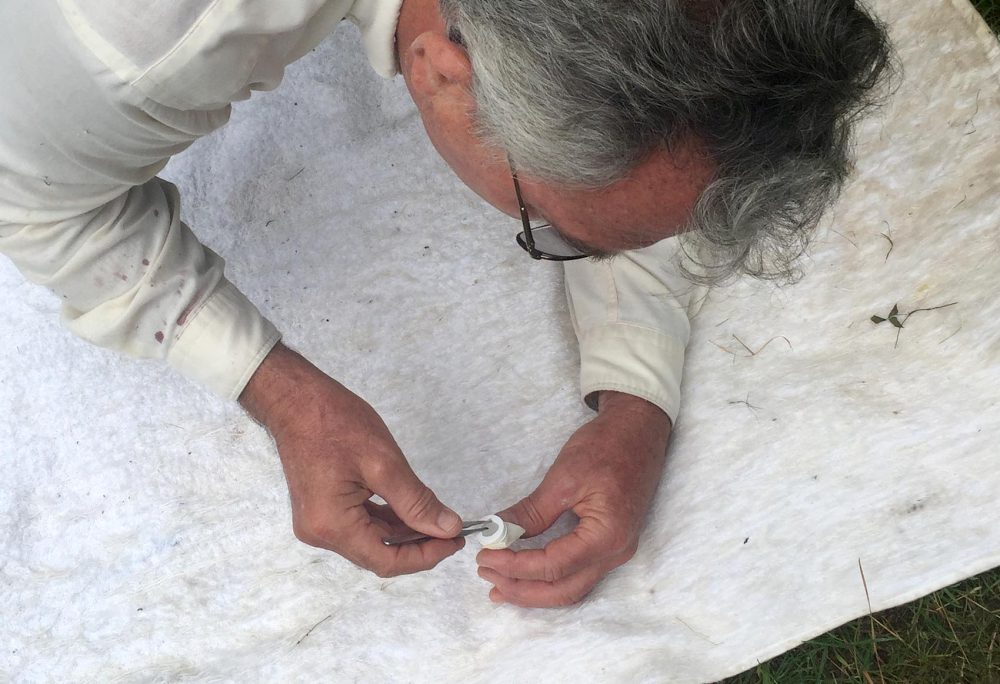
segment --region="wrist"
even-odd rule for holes
[[[611,390],[601,390],[598,395],[598,415],[603,416],[628,417],[628,419],[652,426],[664,426],[668,433],[672,426],[672,422],[669,416],[660,408],[654,404],[638,396]]]
[[[306,359],[279,342],[268,354],[254,373],[241,394],[238,401],[251,417],[272,431],[283,423],[290,412],[289,408],[307,380],[312,367]]]

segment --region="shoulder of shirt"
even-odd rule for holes
[[[145,20],[137,25],[135,7],[90,0],[56,0],[65,18],[83,46],[111,70],[121,82],[137,89],[143,96],[162,105],[181,110],[213,110],[249,97],[253,90],[271,90],[280,83],[286,66],[311,50],[345,18],[350,18],[360,27],[365,48],[376,71],[385,76],[395,75],[394,34],[401,0],[228,0],[148,0],[140,14]]]

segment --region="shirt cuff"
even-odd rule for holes
[[[230,282],[224,281],[194,314],[178,340],[173,344],[167,357],[169,364],[185,376],[204,385],[215,394],[230,400],[236,400],[260,364],[281,337],[274,325],[262,316],[255,306]]]
[[[398,74],[398,68],[396,46],[396,29],[403,0],[356,0],[347,17],[359,27],[365,51],[374,70],[384,78],[392,78]]]
[[[580,385],[583,401],[592,409],[597,410],[597,396],[593,393],[603,390],[617,391],[637,396],[657,406],[667,414],[673,423],[676,419],[680,404],[680,387],[686,346],[678,339],[651,329],[624,323],[611,323],[592,329],[580,338],[581,378]]]

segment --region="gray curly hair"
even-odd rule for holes
[[[855,0],[439,0],[452,38],[466,45],[472,64],[478,134],[508,152],[518,168],[546,181],[580,187],[602,187],[620,179],[654,150],[668,148],[692,134],[703,142],[716,165],[716,174],[697,202],[683,236],[686,251],[698,265],[697,273],[684,269],[690,280],[713,285],[743,274],[788,282],[801,275],[794,265],[808,245],[812,230],[850,172],[851,125],[885,96],[881,86],[894,61],[885,27]]]

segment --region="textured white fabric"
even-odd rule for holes
[[[781,291],[745,284],[712,294],[692,322],[683,399],[666,472],[635,559],[608,577],[581,607],[533,612],[487,602],[487,584],[475,577],[474,544],[429,573],[384,581],[294,540],[280,465],[268,437],[234,406],[217,401],[157,365],[130,362],[72,338],[56,322],[60,302],[1,262],[0,457],[5,467],[0,499],[0,594],[4,599],[0,671],[16,681],[509,681],[696,682],[734,673],[869,610],[857,565],[860,557],[875,610],[897,604],[1000,563],[997,384],[1000,380],[998,146],[1000,135],[1000,49],[966,2],[883,0],[874,6],[890,21],[905,74],[890,109],[861,129],[858,171],[814,244],[802,283]],[[576,399],[577,354],[558,267],[529,261],[512,240],[518,227],[483,205],[434,155],[401,84],[371,79],[354,31],[341,30],[290,70],[280,92],[237,106],[232,122],[163,172],[184,192],[186,217],[290,343],[365,397],[380,411],[416,470],[443,500],[468,517],[499,510],[531,490],[572,430],[591,414]],[[900,332],[869,317],[956,302],[949,308],[913,314]]]

